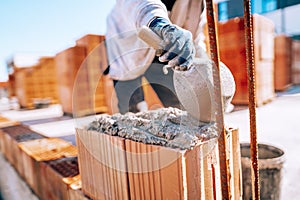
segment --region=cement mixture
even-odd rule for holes
[[[118,114],[110,115],[105,114],[97,116],[97,119],[89,124],[85,129],[95,131],[113,136],[117,136],[143,143],[157,145],[174,148],[178,148],[183,150],[192,148],[197,144],[202,143],[218,136],[215,123],[203,123],[190,116],[187,112],[174,108],[168,107],[170,108],[161,108],[161,109],[135,113]]]

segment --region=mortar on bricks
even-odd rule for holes
[[[115,199],[128,199],[132,198],[141,199],[196,199],[212,199],[215,194],[221,200],[220,187],[219,166],[217,142],[218,136],[214,123],[206,124],[193,119],[184,111],[174,108],[163,108],[159,110],[136,113],[108,115],[100,115],[86,127],[77,129],[77,139],[79,168],[82,181],[82,189],[84,193],[94,199],[110,198]],[[234,196],[240,196],[240,191],[234,185],[239,176],[240,166],[236,161],[240,161],[238,134],[236,129],[227,129],[228,154],[230,163],[231,191]]]

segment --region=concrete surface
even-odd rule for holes
[[[53,105],[48,106],[50,107],[34,110],[14,110],[2,111],[0,112],[1,116],[2,116],[15,121],[20,121],[37,120],[51,118],[60,117],[64,114],[63,113],[61,105],[57,104]]]
[[[276,98],[271,102],[261,107],[257,108],[257,125],[258,143],[266,143],[278,147],[284,151],[286,160],[283,170],[281,200],[290,199],[300,199],[300,162],[299,158],[300,148],[300,86],[294,86],[286,92],[278,93]],[[239,128],[241,142],[250,142],[250,133],[249,116],[248,107],[225,115],[225,121],[227,125],[231,125]]]
[[[34,194],[27,184],[18,174],[12,166],[6,160],[3,156],[1,152],[0,154],[0,192],[4,200],[38,200],[37,196]]]
[[[29,126],[30,129],[39,133],[47,137],[58,137],[70,135],[75,134],[75,130],[74,121],[73,119],[68,119],[70,120],[65,120],[61,121],[53,122],[38,124]]]

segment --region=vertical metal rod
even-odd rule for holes
[[[246,50],[247,65],[248,75],[248,84],[249,104],[250,126],[250,146],[251,156],[250,154],[252,165],[252,196],[254,200],[259,200],[260,198],[259,178],[258,161],[258,148],[257,141],[256,118],[256,103],[255,80],[254,56],[253,23],[251,13],[251,5],[250,0],[244,0],[244,24],[245,28]]]
[[[220,172],[221,181],[222,199],[225,200],[230,199],[230,191],[229,187],[230,187],[228,175],[229,170],[227,161],[226,150],[226,133],[224,125],[224,115],[222,95],[221,86],[220,75],[219,56],[217,40],[216,26],[214,14],[213,1],[211,0],[206,0],[207,17],[208,29],[210,49],[211,58],[215,64],[213,68],[213,74],[214,92],[216,111],[216,118],[217,130],[219,134],[218,146],[219,150]]]
[[[217,198],[216,193],[216,180],[213,178],[213,196],[214,200],[218,199]],[[215,169],[214,165],[212,163],[211,165],[212,173],[212,177],[214,177],[216,176]]]

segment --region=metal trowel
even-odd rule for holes
[[[212,122],[216,120],[215,116],[216,110],[215,99],[214,95],[213,74],[213,67],[215,67],[213,61],[204,53],[205,56],[201,58],[195,58],[191,67],[184,71],[174,70],[174,74],[173,78],[175,90],[177,96],[180,102],[184,108],[190,115],[203,122]],[[221,62],[220,69],[222,90],[224,106],[224,110],[229,105],[235,92],[235,84],[233,76],[229,69]],[[138,33],[139,38],[141,39],[156,50],[160,51],[163,49],[161,45],[162,39],[157,35],[153,31],[147,27],[142,27]]]

